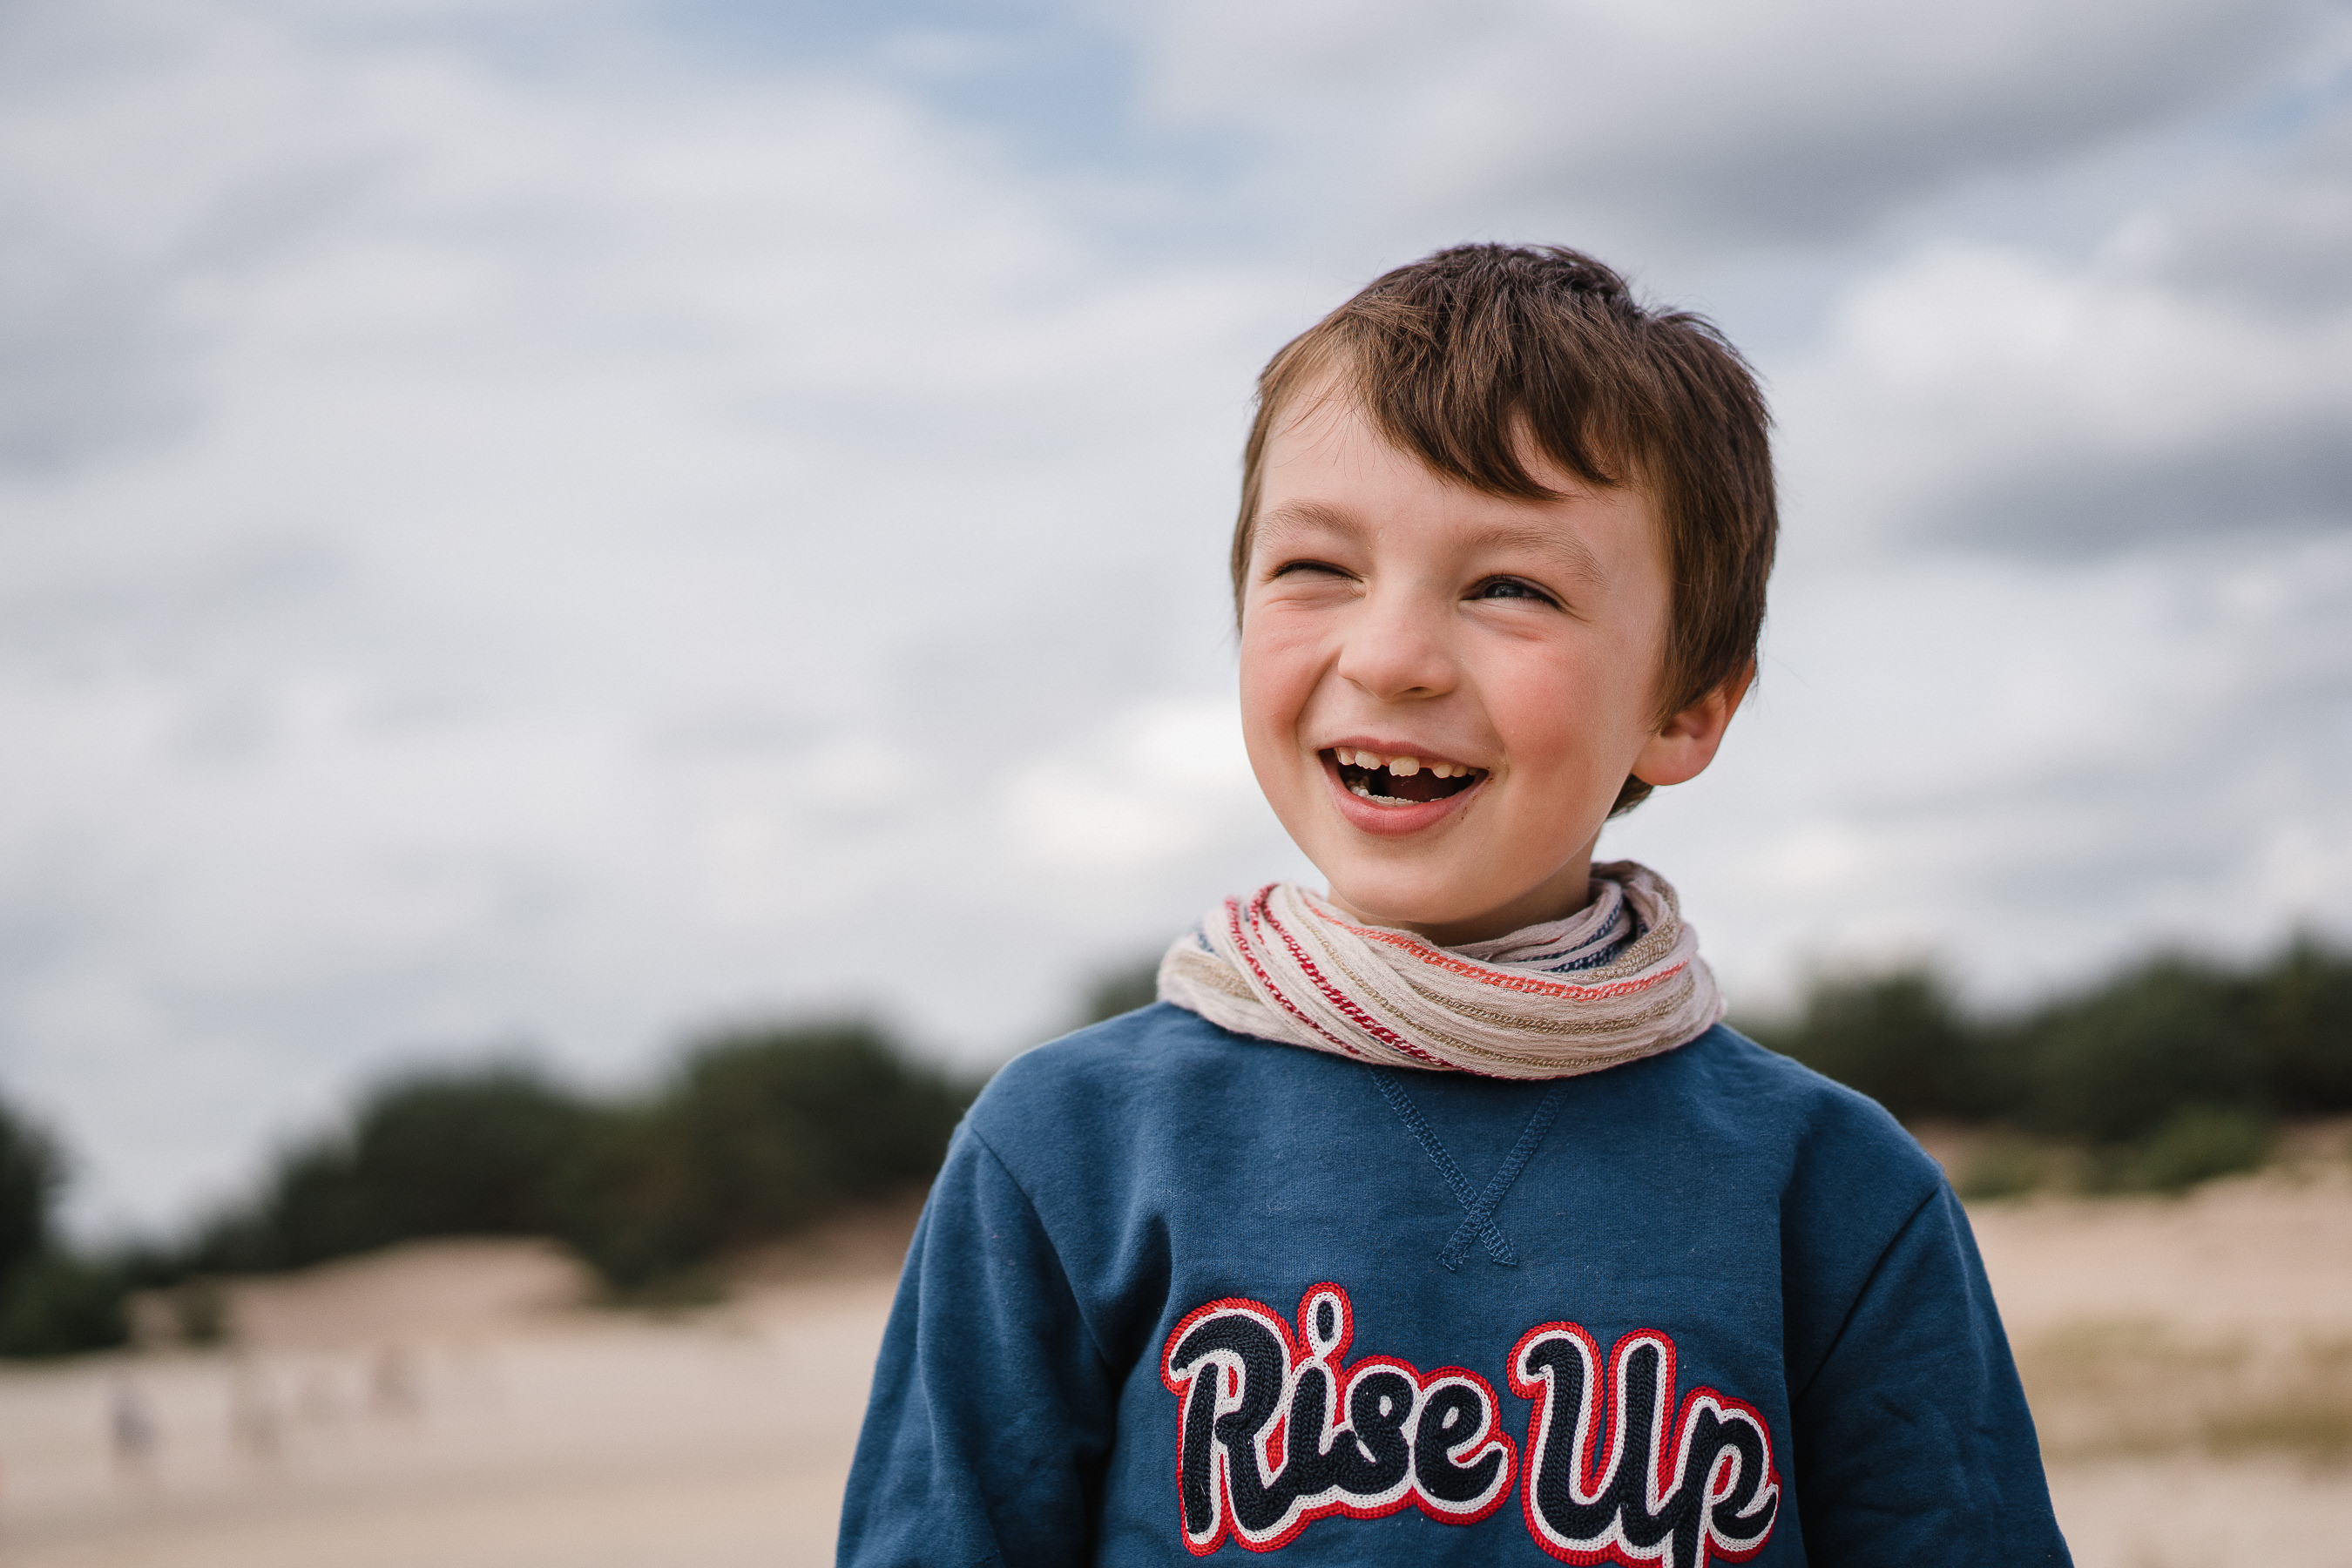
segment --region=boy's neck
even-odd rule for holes
[[[1358,906],[1333,889],[1326,894],[1328,900],[1356,923],[1410,931],[1436,946],[1452,948],[1496,939],[1536,924],[1565,919],[1588,907],[1593,900],[1591,873],[1592,844],[1588,844],[1583,850],[1538,885],[1504,905],[1455,920],[1423,921]]]

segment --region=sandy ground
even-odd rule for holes
[[[496,1272],[541,1287],[568,1283],[535,1248],[464,1243],[405,1247],[366,1269],[388,1290],[437,1301],[404,1324],[402,1338],[346,1335],[331,1310],[356,1298],[355,1325],[373,1328],[383,1320],[349,1276],[300,1282],[318,1311],[305,1318],[282,1296],[254,1315],[282,1335],[234,1353],[151,1353],[0,1375],[0,1563],[17,1568],[272,1568],[276,1565],[633,1568],[828,1563],[838,1499],[890,1288],[887,1276],[806,1281],[673,1320],[536,1307],[548,1290],[484,1291],[480,1276]]]
[[[530,1243],[436,1242],[242,1289],[227,1302],[242,1342],[235,1352],[153,1351],[0,1373],[0,1568],[751,1568],[825,1563],[904,1215],[840,1230],[769,1260],[727,1306],[663,1318],[579,1309],[580,1277],[561,1256]],[[1978,1207],[1975,1222],[2044,1432],[2060,1513],[2084,1568],[2352,1568],[2343,1518],[2352,1508],[2352,1173],[2340,1167],[2215,1184],[2182,1200],[2034,1199]]]
[[[2352,1537],[2342,1522],[2352,1507],[2352,1176],[2340,1168],[2299,1177],[2280,1173],[2214,1184],[2183,1199],[2041,1199],[1978,1206],[1971,1215],[2036,1413],[2060,1518],[2083,1568],[2352,1568]]]

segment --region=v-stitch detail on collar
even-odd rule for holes
[[[1370,1067],[1381,1094],[1432,1161],[1458,1204],[1466,1211],[1465,1218],[1439,1254],[1439,1260],[1448,1270],[1457,1270],[1468,1254],[1473,1237],[1480,1239],[1491,1259],[1499,1266],[1516,1267],[1519,1261],[1510,1241],[1492,1216],[1546,1137],[1559,1111],[1559,1096],[1565,1079],[1555,1079],[1539,1100],[1516,1144],[1496,1169],[1483,1193],[1474,1194],[1466,1175],[1436,1137],[1426,1119],[1411,1100],[1395,1068]]]

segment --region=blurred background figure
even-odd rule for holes
[[[267,1370],[249,1356],[240,1355],[231,1358],[227,1369],[228,1426],[233,1447],[247,1460],[268,1464],[279,1458],[282,1432],[281,1414]]]
[[[324,1365],[314,1365],[304,1372],[300,1380],[299,1394],[294,1403],[294,1414],[298,1420],[308,1426],[331,1426],[343,1415],[343,1406],[332,1371]]]
[[[413,1359],[405,1345],[393,1344],[380,1347],[371,1358],[369,1384],[371,1406],[378,1415],[404,1417],[416,1414],[419,1403]]]
[[[135,1382],[120,1374],[112,1380],[108,1428],[115,1468],[124,1479],[143,1484],[152,1482],[160,1434]]]

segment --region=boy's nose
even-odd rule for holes
[[[1340,677],[1380,701],[1414,700],[1441,695],[1454,688],[1459,677],[1455,658],[1445,634],[1444,616],[1404,595],[1373,595],[1352,619],[1337,668]]]

